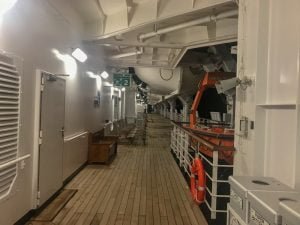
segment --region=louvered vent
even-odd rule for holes
[[[0,55],[0,166],[6,164],[11,161],[17,159],[18,147],[19,117],[20,91],[20,78],[12,59],[6,56]],[[16,176],[17,170],[16,163],[0,170],[0,199],[7,195],[11,187]]]

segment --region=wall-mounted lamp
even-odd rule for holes
[[[84,62],[86,61],[88,57],[87,56],[80,48],[76,48],[72,53],[72,56],[79,61],[83,63]]]
[[[88,71],[86,72],[89,77],[95,79],[98,77],[97,75],[90,71]]]
[[[96,79],[97,89],[99,91],[101,90],[102,82],[102,81],[101,77],[97,74],[92,73],[94,72],[88,71],[86,72],[89,77],[95,79]]]
[[[70,75],[71,79],[72,78],[76,75],[77,71],[77,64],[74,58],[67,54],[62,54],[56,49],[52,49],[52,51],[56,57],[60,60],[64,62],[64,65],[66,74]]]
[[[124,86],[121,90],[123,93],[125,91],[125,87]]]
[[[111,83],[106,81],[104,82],[103,83],[104,87],[112,87],[114,85]]]

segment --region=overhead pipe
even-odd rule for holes
[[[137,51],[123,53],[111,56],[110,58],[113,59],[117,59],[131,56],[143,54],[144,50],[143,47],[140,47],[135,50]]]
[[[182,29],[189,27],[207,23],[219,20],[230,17],[233,17],[238,15],[238,10],[236,9],[234,10],[232,10],[220,13],[216,15],[213,15],[207,16],[197,19],[191,21],[185,22],[172,26],[160,29],[147,33],[141,34],[138,36],[138,40],[141,42],[145,40],[146,39],[159,35],[163,34]]]

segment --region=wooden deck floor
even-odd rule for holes
[[[168,128],[169,122],[161,118],[157,115],[150,115],[147,131],[147,145],[141,145],[119,146],[118,156],[110,166],[92,165],[88,166],[83,170],[68,184],[66,188],[79,190],[54,219],[51,223],[62,225],[175,225],[205,225],[207,224],[198,206],[193,203],[189,194],[189,188],[175,162],[170,152],[170,127]]]

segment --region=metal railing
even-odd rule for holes
[[[174,112],[173,116],[174,115],[173,121],[174,120],[176,122],[183,122],[183,115],[179,113],[175,112]]]
[[[233,165],[227,165],[219,164],[219,152],[217,147],[198,137],[189,132],[178,124],[174,123],[173,129],[171,133],[171,149],[179,161],[179,167],[183,168],[186,173],[190,178],[191,175],[190,168],[195,154],[198,154],[201,158],[205,162],[212,167],[212,171],[211,175],[207,172],[205,172],[206,176],[206,179],[211,181],[211,189],[206,186],[206,191],[210,196],[210,200],[209,202],[206,197],[204,201],[211,213],[211,219],[216,219],[216,213],[227,213],[226,210],[217,209],[217,198],[229,198],[231,195],[218,195],[218,183],[228,183],[228,180],[218,180],[218,171],[222,168],[233,168]],[[207,156],[203,154],[198,150],[201,145],[204,145],[212,150],[212,161]],[[196,143],[196,147],[191,145],[192,138],[194,143]]]

